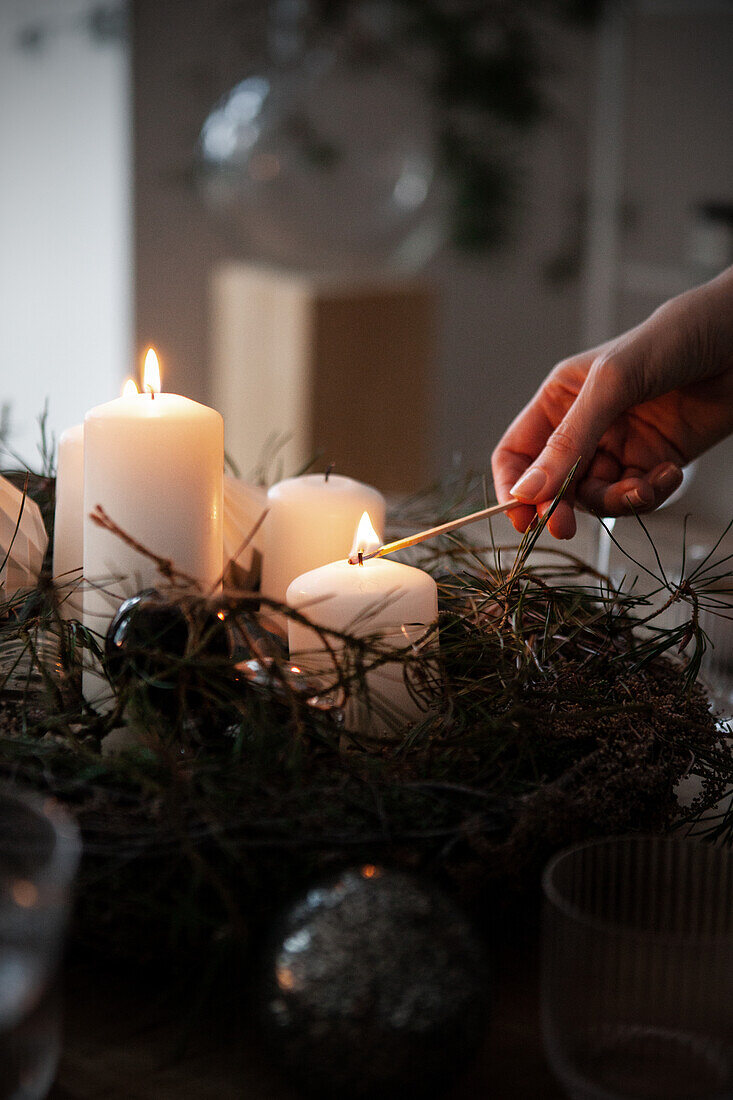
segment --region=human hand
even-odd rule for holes
[[[498,502],[515,497],[527,503],[508,514],[517,531],[525,531],[536,515],[544,515],[578,459],[579,464],[571,486],[548,522],[549,529],[556,538],[571,538],[575,532],[574,504],[608,517],[653,510],[682,483],[681,467],[733,431],[733,271],[731,267],[715,280],[667,302],[640,325],[608,343],[560,362],[504,434],[491,459]]]

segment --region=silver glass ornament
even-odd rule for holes
[[[277,1058],[304,1086],[320,1094],[345,1097],[436,1095],[440,1084],[454,1079],[464,1071],[483,1032],[486,1017],[487,983],[483,949],[466,918],[446,895],[406,874],[363,863],[312,889],[289,912],[267,968],[263,1006]]]

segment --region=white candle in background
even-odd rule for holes
[[[156,363],[148,355],[144,393],[128,393],[88,412],[84,424],[84,625],[103,634],[120,601],[142,589],[163,583],[156,566],[150,559],[92,521],[89,515],[99,504],[119,527],[153,553],[172,560],[178,569],[196,579],[204,592],[213,587],[222,574],[222,547],[223,421],[217,411],[181,396],[160,392],[153,375]]]
[[[431,576],[422,570],[383,558],[375,558],[353,566],[346,560],[335,561],[298,576],[287,589],[287,604],[300,611],[315,625],[356,637],[377,637],[381,648],[402,648],[423,638],[428,627],[436,621],[438,612],[437,585]],[[363,732],[380,733],[418,719],[422,712],[406,684],[402,662],[394,660],[366,674],[370,709],[352,704],[347,713],[347,723]],[[310,627],[288,619],[289,655],[304,671],[327,672],[334,670],[332,660],[320,635]],[[367,551],[381,545],[366,514],[350,552]],[[335,650],[342,648],[339,640],[329,637],[328,641]],[[426,669],[430,659],[426,653]]]
[[[83,424],[66,429],[59,438],[57,463],[53,558],[53,576],[57,589],[60,613],[66,619],[81,618],[82,612],[81,594],[77,590],[82,577],[83,561]]]
[[[348,557],[356,528],[363,513],[368,511],[378,532],[383,533],[386,510],[384,497],[376,490],[350,478],[339,475],[312,474],[283,480],[269,489],[267,504],[269,511],[263,526],[264,541],[261,594],[284,603],[288,586],[297,576],[329,562]]]

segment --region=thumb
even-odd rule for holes
[[[635,402],[625,379],[626,373],[618,363],[609,359],[599,359],[592,366],[583,385],[573,403],[560,423],[548,438],[543,449],[534,462],[511,488],[512,495],[527,503],[538,504],[551,500],[556,496],[574,466],[579,463],[574,482],[580,481],[590,464],[601,437],[620,414]]]

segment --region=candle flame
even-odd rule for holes
[[[355,536],[350,556],[350,560],[357,560],[359,553],[364,554],[374,550],[378,549],[381,544],[380,538],[374,528],[368,512],[366,510],[362,515]]]
[[[129,397],[139,394],[138,388],[133,378],[128,378],[124,384],[122,391],[122,397]]]
[[[143,377],[143,387],[144,391],[153,394],[161,392],[161,387],[160,368],[158,358],[155,351],[152,347],[148,349],[145,357]]]

